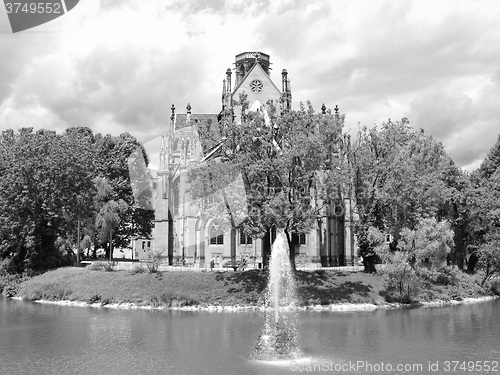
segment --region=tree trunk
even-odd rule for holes
[[[231,240],[230,246],[230,250],[231,260],[232,264],[235,264],[236,260],[236,229],[232,228],[230,234],[230,242]]]
[[[285,230],[285,234],[286,234],[289,251],[289,258],[292,271],[294,272],[296,271],[295,254],[295,245],[294,239],[292,233],[289,233],[288,230]]]
[[[377,259],[373,256],[366,256],[364,257],[363,258],[364,272],[367,273],[376,273],[375,263],[375,259]]]
[[[475,268],[479,259],[475,252],[473,252],[470,256],[467,265],[467,272],[470,274],[474,274],[475,270]]]
[[[263,238],[262,239],[262,251],[263,269],[267,269],[269,265],[269,261],[271,250],[271,236],[270,229],[267,229],[265,234]]]
[[[110,231],[109,248],[109,260],[112,261],[113,259],[113,250],[112,235],[112,231]]]
[[[92,256],[91,254],[92,259],[97,259],[97,250],[99,246],[99,243],[97,241],[95,235],[93,238],[93,243]]]
[[[481,286],[484,286],[485,282],[487,281],[491,274],[490,271],[491,269],[490,264],[487,260],[486,264],[487,262],[484,272],[484,276],[481,282]]]

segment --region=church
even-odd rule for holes
[[[201,204],[191,198],[187,173],[192,166],[198,162],[210,159],[218,148],[207,149],[200,138],[201,130],[220,135],[221,114],[228,109],[234,114],[233,119],[240,119],[241,109],[238,100],[241,94],[246,95],[250,111],[264,108],[269,100],[279,104],[282,110],[291,109],[292,94],[287,70],[283,69],[281,75],[281,83],[278,87],[273,81],[270,74],[271,68],[270,56],[261,52],[244,52],[236,55],[234,69],[228,68],[222,83],[221,111],[217,113],[193,113],[189,103],[181,114],[172,104],[168,131],[161,135],[160,158],[159,168],[153,177],[153,198],[155,213],[153,236],[153,244],[154,250],[168,255],[169,265],[183,263],[204,267],[212,260],[216,267],[232,259],[239,261],[245,259],[248,264],[252,264],[257,268],[262,266],[262,257],[263,241],[274,241],[275,231],[263,238],[252,238],[232,228],[222,233],[214,226],[212,218],[205,216]],[[353,265],[357,260],[357,251],[356,240],[352,228],[354,217],[353,209],[354,199],[346,198],[340,213],[333,206],[322,211],[316,228],[307,233],[302,233],[297,236],[295,253],[297,266],[308,264],[327,266]],[[323,104],[322,111],[326,109]]]

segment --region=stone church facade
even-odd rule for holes
[[[205,215],[199,203],[191,198],[187,173],[194,164],[211,157],[215,150],[204,150],[200,136],[200,129],[208,130],[212,134],[220,134],[219,122],[223,111],[229,109],[234,113],[234,119],[239,119],[241,112],[237,101],[241,93],[246,93],[250,111],[264,108],[269,99],[287,109],[291,108],[291,90],[287,71],[282,69],[280,89],[271,79],[270,55],[258,52],[246,52],[236,55],[234,72],[228,67],[223,83],[222,98],[222,109],[221,113],[203,114],[192,113],[190,104],[186,105],[185,113],[178,113],[173,104],[168,131],[161,136],[160,157],[160,165],[154,177],[153,189],[155,216],[153,235],[154,250],[168,254],[169,264],[175,264],[183,260],[188,264],[194,264],[204,268],[211,259],[215,260],[216,266],[232,259],[240,260],[244,258],[257,266],[262,263],[262,250],[265,239],[251,238],[236,230],[231,230],[221,233],[213,226],[213,220]],[[353,214],[351,199],[345,199],[341,211],[333,205],[323,211],[317,221],[317,226],[311,232],[298,234],[296,250],[296,261],[299,266],[303,263],[313,263],[325,266],[348,265],[355,264],[357,259],[355,238],[352,230]],[[270,241],[274,239],[275,233],[271,232]]]

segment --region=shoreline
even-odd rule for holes
[[[265,307],[261,306],[243,305],[201,305],[176,307],[141,305],[130,303],[112,303],[108,304],[94,303],[89,303],[82,301],[60,300],[42,300],[26,301],[34,303],[47,304],[70,307],[80,307],[103,308],[122,310],[178,311],[193,312],[234,312],[257,311],[265,311]],[[379,305],[367,303],[336,303],[328,305],[318,305],[300,306],[295,309],[302,311],[333,312],[347,312],[370,311],[384,309],[432,308],[471,304],[491,301],[500,298],[499,296],[484,296],[482,297],[471,297],[460,300],[439,300],[427,302],[421,302],[413,304],[388,303]],[[25,301],[23,297],[16,296],[8,298],[20,301]]]

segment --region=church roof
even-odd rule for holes
[[[256,69],[260,68],[260,69],[264,74],[264,75],[276,90],[280,93],[282,93],[281,92],[272,80],[269,75],[262,67],[256,60],[252,66],[234,89],[232,94],[236,93],[238,90],[244,83],[250,75],[254,69]]]
[[[198,129],[202,126],[205,127],[210,124],[210,130],[218,130],[218,122],[217,118],[218,114],[190,114],[190,121],[188,121],[188,114],[177,114],[175,121],[175,129],[179,130],[183,128],[195,125]]]
[[[185,130],[190,131],[195,131],[200,135],[204,134],[205,135],[198,138],[202,145],[203,155],[211,152],[221,141],[221,136],[218,118],[219,114],[175,114],[175,132],[180,131],[181,132]],[[210,133],[206,133],[208,129]],[[205,136],[209,134],[208,138]]]

